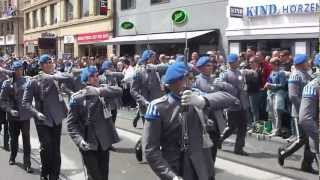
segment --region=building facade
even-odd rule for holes
[[[267,1],[263,0],[244,0],[240,1],[236,0],[229,0],[229,3],[227,11],[227,17],[229,17],[228,26],[226,30],[226,35],[229,41],[229,52],[238,53],[241,51],[245,51],[248,46],[255,46],[259,49],[269,52],[273,50],[284,49],[290,50],[293,54],[304,53],[312,56],[317,52],[319,52],[319,39],[320,35],[319,20],[320,5],[318,0],[271,0]]]
[[[224,37],[227,24],[226,9],[228,1],[220,0],[116,0],[116,7],[115,38],[106,42],[118,45],[116,50],[120,55],[140,53],[147,48],[151,48],[155,50],[159,53],[165,53],[169,55],[173,55],[177,53],[183,53],[186,43],[186,38],[188,41],[188,46],[190,51],[197,51],[202,54],[209,50],[217,49],[222,51],[228,47],[228,42]]]
[[[22,10],[23,6],[23,0],[1,0],[0,3],[0,56],[9,55],[13,55],[19,57],[23,56],[23,14],[21,10]]]
[[[38,55],[44,53],[50,53],[62,58],[65,54],[75,56],[73,57],[88,56],[107,56],[108,53],[112,53],[112,47],[108,49],[106,45],[101,44],[102,41],[105,41],[112,37],[113,28],[112,11],[113,9],[111,0],[25,0],[24,17],[24,24],[25,28],[24,37],[24,50],[27,55]]]

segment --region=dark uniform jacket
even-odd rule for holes
[[[111,72],[110,74],[104,73],[100,76],[99,77],[99,83],[111,86],[119,86],[120,83],[124,76],[121,72]],[[110,107],[111,110],[116,109],[121,106],[121,97],[118,98],[106,99],[106,101]]]
[[[199,116],[195,108],[191,107],[185,112],[181,114],[182,109],[180,105],[180,101],[178,97],[172,94],[168,94],[164,96],[151,102],[151,103],[148,107],[145,118],[147,120],[144,127],[143,138],[143,147],[147,161],[152,169],[161,180],[171,180],[176,176],[182,176],[184,180],[207,180],[213,176],[214,170],[210,148],[203,148],[203,127],[200,122]],[[239,101],[235,98],[224,92],[218,92],[205,95],[205,96],[208,101],[210,109],[220,109],[238,104],[239,107]],[[187,133],[189,138],[188,142],[189,146],[186,152],[182,153],[182,118],[187,118],[185,119],[188,131]]]
[[[142,65],[138,67],[137,68],[133,79],[133,83],[132,83],[130,92],[132,96],[136,101],[139,105],[140,110],[142,114],[144,114],[147,107],[147,102],[150,102],[155,99],[160,97],[164,94],[161,90],[161,84],[160,80],[161,76],[159,72],[158,72],[156,68],[148,68],[143,65]]]
[[[67,119],[67,123],[68,131],[73,141],[78,145],[80,144],[81,140],[85,140],[86,142],[90,144],[91,150],[97,150],[99,145],[104,150],[110,149],[111,145],[118,142],[119,138],[114,125],[111,118],[111,114],[109,109],[107,109],[106,102],[104,102],[104,98],[113,98],[118,97],[122,95],[122,89],[118,87],[114,87],[110,86],[99,87],[100,92],[96,92],[98,88],[90,86],[88,86],[73,95],[70,102],[70,109],[68,113]]]
[[[67,111],[67,107],[63,98],[61,90],[59,86],[60,82],[68,83],[73,78],[65,74],[60,74],[50,75],[42,73],[30,79],[28,83],[24,92],[22,104],[23,108],[30,112],[32,116],[36,117],[36,113],[40,112],[46,116],[46,121],[41,121],[35,118],[35,123],[39,125],[43,125],[51,127],[55,125],[61,125],[62,121],[66,116]],[[35,99],[35,107],[32,106],[33,99]]]
[[[22,103],[24,91],[27,84],[30,78],[28,77],[21,77],[17,79],[10,78],[3,83],[0,95],[0,104],[1,108],[5,110],[8,114],[7,115],[9,120],[28,120],[31,115],[30,113],[23,108],[22,107]],[[11,110],[15,110],[19,112],[19,117],[12,117],[10,113]]]

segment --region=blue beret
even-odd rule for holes
[[[47,54],[43,54],[45,55],[41,55],[39,61],[39,63],[46,63],[51,59],[49,55]]]
[[[227,63],[233,63],[237,61],[238,59],[238,55],[236,54],[229,54],[227,58]]]
[[[152,57],[152,55],[156,54],[151,50],[145,50],[142,55],[140,61],[139,59],[138,64],[143,64],[144,63]]]
[[[113,64],[112,61],[107,60],[105,61],[104,61],[101,67],[101,71],[103,71],[107,70],[112,67]]]
[[[204,57],[200,57],[197,62],[196,65],[197,68],[207,65],[210,61],[210,58],[207,56],[202,56]]]
[[[319,66],[320,66],[320,53],[318,53],[315,57],[314,61],[314,65]]]
[[[165,84],[172,84],[179,80],[180,80],[187,75],[188,71],[188,69],[183,62],[177,62],[169,66],[164,76],[164,78],[163,80]]]
[[[18,70],[18,69],[23,67],[23,62],[21,61],[14,61],[12,64],[11,69],[14,71]]]
[[[183,55],[178,55],[176,58],[176,62],[184,62],[184,58],[185,59]]]
[[[89,66],[91,67],[87,67],[83,69],[82,69],[81,73],[80,77],[81,75],[81,82],[85,83],[86,82],[89,80],[89,77],[97,73],[97,70],[95,66]]]
[[[293,64],[296,65],[305,63],[307,60],[307,55],[303,54],[296,54],[293,60]]]

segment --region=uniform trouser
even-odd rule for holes
[[[300,137],[294,142],[288,145],[288,146],[283,149],[284,153],[280,155],[284,158],[286,158],[288,157],[297,151],[304,145],[305,145],[304,152],[304,157],[302,162],[302,166],[307,167],[312,167],[313,160],[315,159],[316,155],[315,153],[311,152],[309,143],[309,139],[304,130],[299,125],[300,131]]]
[[[31,151],[30,138],[30,120],[26,120],[22,121],[10,121],[9,124],[9,130],[11,138],[10,141],[11,151],[10,160],[12,160],[14,161],[17,155],[19,144],[19,137],[21,131],[23,143],[23,149],[24,155],[23,159],[24,165],[25,167],[29,167],[31,166],[30,155]]]
[[[213,131],[209,132],[210,137],[214,145],[211,149],[211,153],[213,162],[213,166],[215,166],[216,159],[218,148],[218,146],[220,142],[220,133],[218,131],[217,129],[217,131]],[[215,176],[215,169],[214,171],[214,177],[212,177],[214,180]]]
[[[115,123],[117,116],[117,109],[113,109],[112,111],[111,109],[111,114],[113,123],[115,124]]]
[[[216,159],[218,146],[220,139],[220,133],[216,131],[212,131],[210,132],[209,133],[210,137],[214,145],[211,149],[212,158],[214,163],[215,163]]]
[[[103,150],[99,147],[97,151],[84,151],[80,150],[82,157],[85,170],[86,180],[108,180],[109,166],[109,151],[107,150]]]
[[[62,126],[61,125],[50,127],[42,125],[38,125],[36,126],[39,139],[41,148],[40,152],[41,164],[42,164],[41,171],[41,176],[45,177],[49,176],[49,180],[56,180],[59,178],[61,163],[61,154],[60,150],[61,134],[61,130]]]
[[[144,116],[142,116],[141,117],[140,112],[138,109],[136,116],[133,121],[134,124],[137,124],[138,120],[141,118],[143,122],[144,125],[145,120]]]
[[[221,142],[222,142],[230,136],[231,136],[234,131],[237,130],[237,134],[235,146],[235,151],[241,151],[245,145],[245,141],[247,124],[247,118],[246,116],[247,114],[245,110],[241,110],[237,111],[228,111],[227,113],[228,121],[228,125],[225,129],[221,136]]]
[[[8,122],[6,118],[6,112],[5,112],[1,110],[0,111],[0,133],[2,130],[2,123],[3,125],[3,140],[4,148],[9,148],[9,133]]]

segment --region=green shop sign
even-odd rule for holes
[[[188,15],[186,11],[182,10],[176,10],[172,15],[172,21],[176,24],[180,24],[178,25],[185,23],[188,19]]]
[[[130,30],[130,29],[134,28],[134,24],[132,22],[126,21],[122,23],[121,22],[121,27],[126,30]]]

